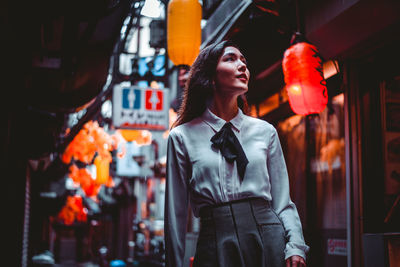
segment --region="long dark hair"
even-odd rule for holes
[[[172,127],[174,127],[190,121],[195,118],[201,116],[207,107],[207,101],[213,97],[214,85],[214,81],[216,70],[219,60],[222,55],[225,48],[229,46],[233,46],[239,49],[239,47],[231,41],[225,40],[219,43],[212,44],[202,49],[190,69],[189,76],[184,89],[183,96],[183,100],[180,108],[178,112],[178,117]],[[238,97],[238,105],[246,115],[248,109],[246,97],[242,95]]]

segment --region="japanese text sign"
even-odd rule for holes
[[[125,86],[122,84],[114,85],[113,92],[113,123],[116,128],[137,129],[158,130],[163,131],[168,129],[169,125],[169,104],[168,91],[163,89],[145,88],[134,86]]]

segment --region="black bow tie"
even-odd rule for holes
[[[247,164],[248,164],[248,160],[239,141],[233,132],[231,128],[232,124],[228,121],[221,129],[221,130],[214,135],[211,139],[211,141],[215,147],[219,149],[226,160],[231,163],[235,160],[237,164],[237,169],[241,179],[242,183],[244,176]]]

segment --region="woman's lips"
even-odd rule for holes
[[[244,75],[241,75],[237,76],[238,79],[244,82],[248,82],[246,81],[248,80],[246,75],[242,74]]]

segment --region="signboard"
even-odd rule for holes
[[[152,155],[152,146],[140,146],[133,142],[126,142],[126,143],[118,147],[118,152],[121,152],[123,150],[122,146],[125,146],[125,154],[122,158],[116,157],[116,176],[134,177],[138,177],[153,176],[154,172],[149,168],[148,164],[144,164],[141,166],[135,159],[135,157],[144,157],[144,161],[148,162]]]
[[[137,129],[156,130],[163,131],[169,129],[169,104],[168,91],[163,89],[145,88],[123,84],[114,85],[113,92],[113,125],[117,128]]]
[[[336,239],[332,238],[327,240],[327,251],[329,255],[335,255],[346,256],[347,254],[347,240],[345,239]]]

